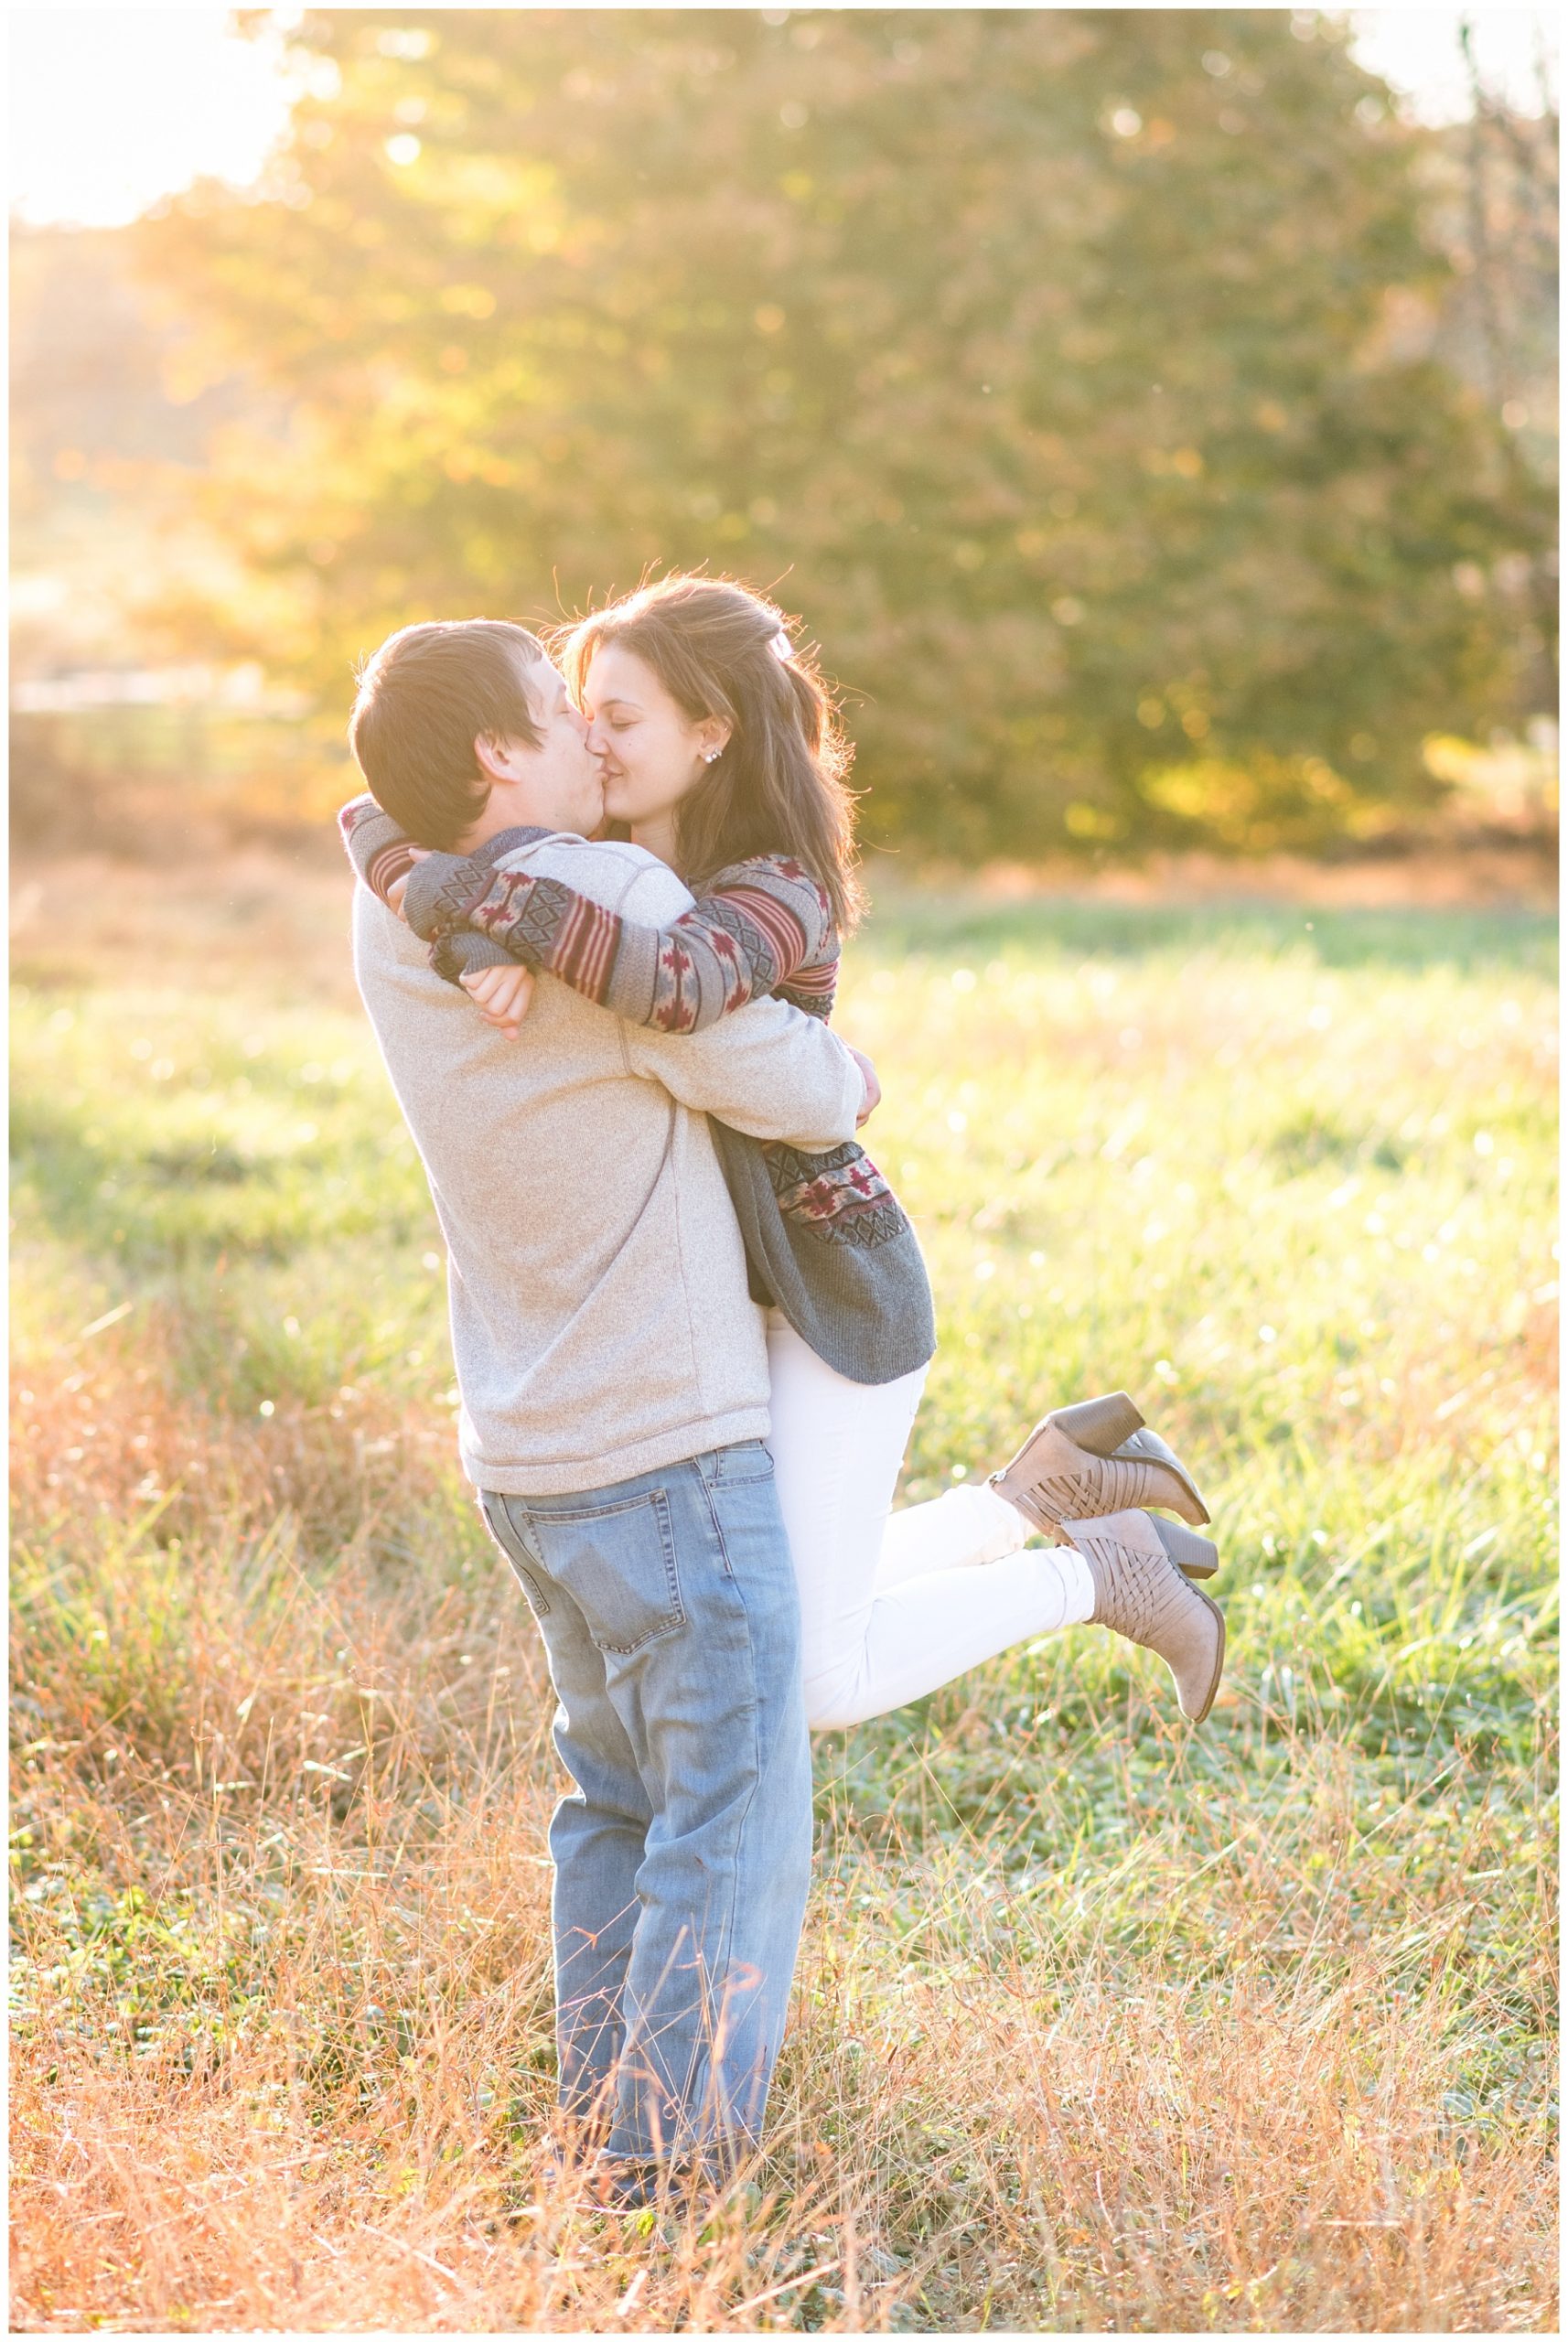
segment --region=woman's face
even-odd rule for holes
[[[610,641],[596,650],[584,681],[584,712],[589,719],[588,747],[601,758],[606,817],[640,828],[660,826],[671,818],[678,804],[707,769],[710,755],[723,749],[728,728],[716,718],[690,719],[648,664],[623,645]]]

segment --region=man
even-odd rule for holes
[[[447,1246],[462,1462],[542,1627],[558,1700],[554,1743],[575,1784],[551,1823],[561,2103],[602,2131],[622,2200],[639,2201],[670,2161],[722,2161],[758,2135],[795,1959],[810,1869],[810,1774],[793,1576],[767,1449],[768,1376],[761,1314],[748,1296],[744,1248],[704,1117],[815,1151],[852,1139],[867,1089],[854,1058],[822,1024],[774,1000],[759,1001],[696,1035],[672,1037],[622,1024],[552,978],[541,978],[522,1045],[495,1032],[386,907],[361,886],[353,908],[355,971],[393,1087],[424,1161]],[[536,639],[517,627],[474,621],[405,628],[381,647],[364,674],[350,731],[358,760],[379,800],[415,835],[564,880],[613,909],[658,926],[691,901],[668,867],[632,845],[588,843],[603,801],[585,724]]]

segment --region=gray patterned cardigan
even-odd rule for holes
[[[557,977],[620,1017],[671,1032],[694,1032],[766,993],[825,1019],[832,1007],[840,957],[826,896],[800,863],[785,855],[757,856],[717,874],[688,913],[661,929],[625,920],[556,880],[496,865],[544,831],[508,830],[470,857],[432,854],[416,862],[405,836],[369,795],[359,797],[338,815],[344,843],[360,877],[382,897],[406,874],[403,916],[432,945],[432,964],[453,983],[473,966],[517,962]],[[818,1155],[757,1141],[709,1118],[716,1149],[746,1242],[753,1299],[774,1305],[827,1364],[850,1380],[873,1385],[894,1380],[929,1361],[936,1341],[929,1283],[914,1230],[882,1174],[854,1142]]]

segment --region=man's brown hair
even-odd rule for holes
[[[417,844],[449,852],[483,812],[491,787],[475,755],[475,738],[516,739],[534,747],[542,737],[526,684],[527,670],[548,658],[537,637],[512,622],[473,619],[413,624],[392,635],[363,666],[349,729],[350,747],[370,790],[382,808]]]

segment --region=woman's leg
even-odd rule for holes
[[[956,1486],[929,1502],[901,1508],[887,1516],[876,1580],[878,1592],[932,1571],[991,1563],[1020,1551],[1035,1532],[1026,1518],[986,1483]]]
[[[891,1499],[924,1378],[922,1372],[880,1387],[857,1384],[833,1372],[775,1312],[769,1318],[772,1449],[801,1600],[803,1668],[809,1720],[815,1729],[843,1726],[891,1710],[926,1693],[1013,1643],[1090,1617],[1095,1597],[1088,1564],[1071,1546],[1008,1552],[976,1569],[991,1547],[1015,1534],[994,1508],[1011,1510],[987,1488],[960,1490],[903,1514],[887,1579],[879,1575]]]

